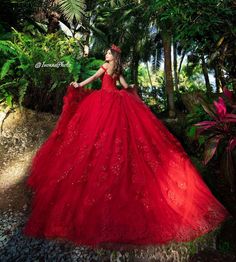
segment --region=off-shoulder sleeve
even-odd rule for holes
[[[102,68],[105,72],[107,69],[102,65],[99,67]]]

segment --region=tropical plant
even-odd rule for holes
[[[176,32],[176,38],[181,42],[185,49],[192,53],[202,61],[203,71],[211,66],[215,71],[216,83],[218,90],[223,87],[226,83],[231,84],[236,91],[236,79],[235,81],[236,69],[235,64],[236,58],[234,50],[236,45],[235,36],[236,31],[234,26],[236,17],[235,1],[229,0],[222,1],[218,0],[207,0],[192,1],[184,0],[182,1],[172,1],[166,14],[172,17]]]
[[[72,78],[77,81],[80,74],[80,60],[82,56],[82,53],[78,47],[76,40],[72,38],[68,40],[66,37],[59,34],[38,35],[33,37],[19,32],[13,28],[13,38],[8,40],[0,40],[0,51],[2,55],[0,62],[1,67],[0,76],[0,99],[5,101],[10,105],[12,101],[18,101],[21,107],[26,94],[27,94],[25,102],[29,105],[33,105],[40,110],[43,110],[50,107],[56,90],[62,89]]]
[[[199,134],[206,136],[206,141],[205,145],[204,158],[203,163],[206,165],[215,155],[221,162],[221,168],[224,172],[230,184],[232,191],[235,191],[235,183],[236,161],[235,157],[236,145],[236,113],[236,105],[235,98],[233,92],[224,87],[223,90],[223,97],[219,97],[218,101],[214,101],[213,104],[207,104],[202,98],[202,105],[207,114],[211,117],[212,120],[202,121],[193,125],[197,127],[196,134],[196,138],[199,138]]]
[[[140,63],[138,72],[139,86],[139,91],[141,96],[144,101],[150,108],[153,112],[157,114],[164,110],[165,110],[166,104],[165,88],[164,79],[164,74],[163,70],[155,70],[153,74],[149,74],[148,70],[148,66]]]
[[[202,78],[201,70],[199,65],[194,67],[190,72],[189,69],[188,65],[183,65],[182,70],[179,72],[178,77],[178,88],[177,92],[181,94],[182,93],[187,93],[201,90],[205,92],[206,91],[206,87]]]
[[[166,14],[166,10],[169,10],[172,3],[169,1],[159,0],[161,1],[148,1],[145,0],[141,1],[141,7],[143,4],[145,16],[149,16],[149,23],[156,28],[162,43],[163,50],[165,79],[165,90],[168,103],[169,116],[174,117],[176,113],[175,111],[174,96],[174,85],[172,65],[172,61],[171,57],[172,51],[172,46],[173,34],[174,30],[173,25],[172,16]]]
[[[73,19],[75,19],[78,21],[80,21],[83,15],[85,15],[85,11],[84,10],[86,9],[85,0],[60,0],[56,3],[59,7],[59,8],[65,16],[68,22],[73,22]]]

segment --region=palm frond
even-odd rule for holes
[[[86,14],[85,11],[86,7],[85,2],[85,0],[59,0],[58,2],[58,6],[61,11],[65,16],[68,21],[71,22],[75,19],[74,18],[78,21],[80,21],[83,15],[84,16]]]

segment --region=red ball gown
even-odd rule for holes
[[[155,245],[173,242],[183,242],[190,241],[218,227],[230,214],[218,200],[212,194],[179,142],[156,117],[135,92],[124,89],[119,90],[116,85],[116,79],[107,73],[103,67],[105,73],[101,76],[102,84],[100,90],[91,90],[84,88],[75,88],[69,85],[63,100],[63,110],[52,133],[36,153],[31,164],[30,173],[26,183],[34,192],[31,204],[31,212],[23,230],[24,234],[33,237],[52,239],[57,238],[62,238],[77,244],[92,247],[122,247]]]

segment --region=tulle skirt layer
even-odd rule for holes
[[[64,238],[77,244],[96,247],[128,248],[134,246],[162,244],[172,241],[181,242],[192,240],[214,229],[230,215],[212,194],[178,141],[166,128],[162,122],[156,118],[150,110],[134,92],[123,90],[94,90],[76,89],[69,85],[64,100],[63,111],[52,133],[38,151],[33,160],[27,185],[33,189],[35,193],[32,202],[32,211],[24,230],[25,234],[32,237],[55,238]]]

